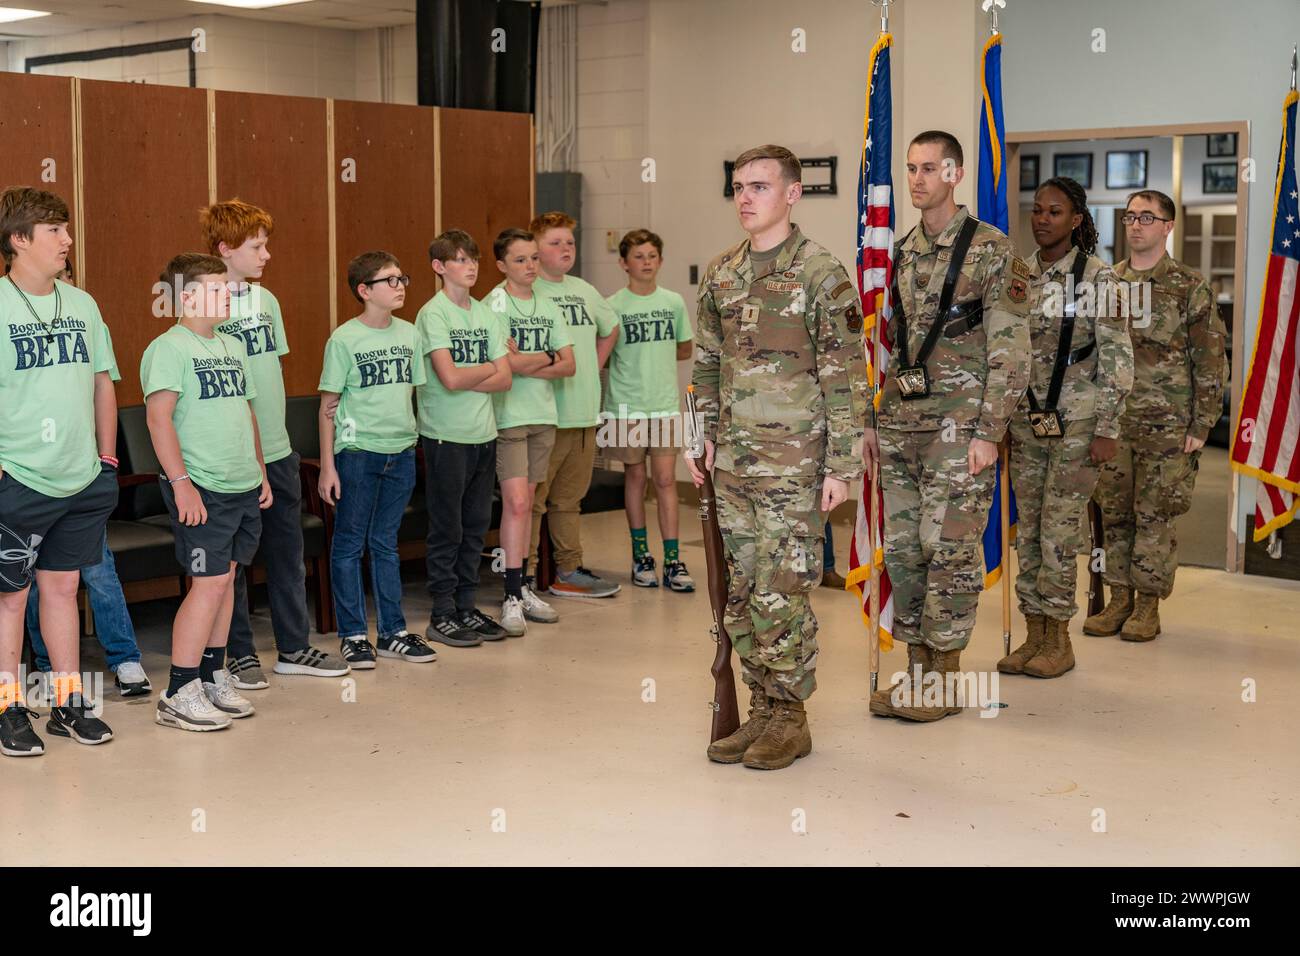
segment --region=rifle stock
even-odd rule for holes
[[[715,493],[711,475],[706,471],[700,493],[699,515],[702,523],[710,603],[714,619],[713,635],[717,645],[714,659],[710,669],[715,681],[710,734],[710,743],[735,733],[740,725],[735,680],[731,664],[732,644],[724,625],[728,590],[728,577],[719,522],[717,517]]]

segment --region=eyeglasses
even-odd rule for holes
[[[1160,217],[1148,212],[1144,212],[1140,214],[1127,213],[1122,216],[1121,221],[1126,226],[1131,225],[1137,222],[1145,226],[1150,225],[1157,221],[1162,222],[1170,222],[1174,221],[1173,219]]]
[[[365,280],[359,284],[371,286],[381,283],[387,283],[391,289],[396,289],[400,287],[406,288],[412,279],[409,275],[403,274],[396,276],[391,276],[368,280]]]

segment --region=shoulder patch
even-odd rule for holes
[[[858,306],[855,302],[846,309],[845,316],[846,323],[848,330],[852,333],[857,334],[861,332],[863,328],[863,319]]]
[[[1007,298],[1016,303],[1022,303],[1026,301],[1027,295],[1027,285],[1025,280],[1016,276],[1014,276],[1008,280],[1007,289]]]
[[[845,292],[852,288],[852,284],[847,280],[842,282],[833,289],[830,294],[832,298],[838,298]]]
[[[1010,267],[1014,276],[1024,279],[1030,279],[1032,275],[1030,268],[1026,262],[1016,256],[1012,256],[1010,262]]]

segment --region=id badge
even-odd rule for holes
[[[1032,430],[1036,437],[1043,438],[1059,438],[1063,436],[1063,423],[1059,411],[1055,410],[1045,410],[1043,411],[1029,411],[1029,420]]]
[[[913,400],[927,397],[931,394],[929,377],[927,368],[923,364],[899,369],[895,376],[903,400]]]

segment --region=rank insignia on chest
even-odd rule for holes
[[[742,306],[741,313],[741,323],[744,325],[753,325],[757,323],[760,311],[759,305],[749,303]]]
[[[796,291],[802,288],[802,283],[798,281],[769,281],[765,283],[765,290],[773,292],[791,292]]]

